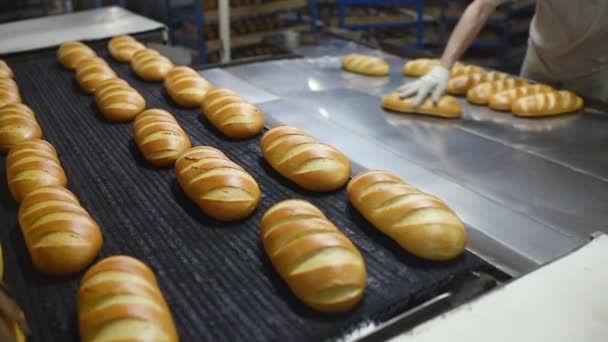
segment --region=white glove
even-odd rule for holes
[[[441,97],[446,91],[450,75],[449,70],[441,65],[437,65],[430,70],[426,75],[415,81],[405,84],[397,89],[397,91],[401,99],[408,98],[415,95],[414,106],[417,107],[421,105],[428,96],[432,93],[431,98],[434,103],[437,103]]]

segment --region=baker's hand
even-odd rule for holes
[[[415,96],[414,102],[414,106],[417,107],[421,105],[430,94],[434,103],[437,103],[446,90],[448,84],[450,73],[448,69],[440,65],[437,65],[431,69],[428,73],[417,80],[406,84],[397,89],[397,91],[401,99],[407,98]]]

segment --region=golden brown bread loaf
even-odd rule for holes
[[[548,92],[553,90],[553,87],[543,84],[533,84],[519,87],[512,89],[499,92],[493,95],[490,99],[489,103],[489,107],[495,110],[507,111],[511,111],[512,105],[513,102],[520,98],[536,94]]]
[[[146,102],[142,95],[125,81],[121,79],[114,78],[103,81],[99,84],[95,91],[95,101],[100,111],[107,120],[117,122],[121,122],[130,121],[145,109]]]
[[[261,148],[264,158],[277,172],[305,189],[315,191],[333,191],[345,185],[351,174],[351,164],[347,157],[335,148],[326,144],[321,143],[301,129],[290,126],[277,126],[267,131],[261,139]]]
[[[384,59],[377,57],[365,55],[357,54],[349,54],[342,57],[342,66],[345,70],[370,76],[384,76],[388,75],[389,71],[389,65]]]
[[[447,118],[459,118],[462,114],[462,109],[460,103],[453,96],[442,96],[436,105],[431,99],[427,99],[421,106],[416,108],[413,103],[415,98],[400,99],[398,92],[386,95],[382,99],[382,107],[392,111],[430,115]]]
[[[66,176],[53,146],[49,143],[43,140],[37,139],[31,139],[19,143],[15,145],[9,150],[6,161],[6,173],[9,190],[16,201],[21,202],[24,197],[31,192],[39,188],[46,186],[65,186],[67,182]]]
[[[136,52],[132,55],[131,66],[135,73],[141,78],[146,81],[163,81],[168,72],[173,68],[173,63],[168,59],[155,50],[151,49],[144,49]]]
[[[82,89],[89,93],[93,93],[96,89],[103,81],[118,77],[115,73],[103,59],[99,57],[94,57],[81,61],[76,67],[76,79]]]
[[[24,197],[19,209],[19,223],[34,266],[41,272],[53,275],[63,275],[77,273],[89,265],[98,254],[102,245],[102,236],[98,225],[85,209],[81,206],[75,195],[65,188],[53,186],[37,188]]]
[[[469,102],[480,105],[485,105],[489,103],[491,97],[495,94],[499,92],[507,90],[514,89],[518,87],[523,86],[529,84],[522,79],[508,78],[500,80],[491,82],[485,82],[477,85],[467,91],[467,98]]]
[[[439,261],[452,259],[463,253],[467,240],[467,235],[464,225],[455,213],[439,198],[423,192],[408,184],[395,175],[385,171],[367,171],[356,176],[348,183],[347,190],[350,202],[364,217],[378,229],[396,241],[402,248],[415,255],[426,259]]]
[[[60,63],[66,68],[71,70],[75,69],[78,64],[82,61],[97,56],[95,52],[90,48],[86,45],[78,41],[69,41],[62,43],[57,52],[57,57]]]
[[[308,202],[300,200],[286,200],[276,204],[265,213],[261,222],[261,236],[265,251],[278,273],[287,283],[296,296],[307,305],[319,311],[336,312],[349,310],[361,300],[366,286],[367,278],[365,262],[361,254],[351,241],[317,208]]]
[[[21,103],[21,99],[19,90],[17,85],[15,81],[9,78],[0,78],[0,108],[9,104]]]
[[[451,77],[466,76],[468,76],[476,74],[483,74],[487,73],[487,70],[479,66],[471,65],[456,64],[451,68],[450,75]]]
[[[440,64],[440,59],[420,58],[419,59],[415,59],[407,62],[404,66],[402,71],[405,76],[415,77],[419,77],[424,75],[430,71],[434,67]]]
[[[172,165],[175,161],[183,152],[191,147],[191,142],[189,138],[175,119],[173,115],[166,111],[161,109],[148,109],[137,116],[133,124],[133,132],[135,141],[146,160],[152,164],[158,166],[167,166]]]
[[[194,201],[202,210],[207,215],[217,220],[224,221],[234,221],[246,218],[256,209],[261,197],[260,190],[255,179],[240,166],[232,161],[220,151],[212,147],[206,146],[197,146],[186,151],[175,161],[175,170],[177,179],[181,187],[190,199]]]
[[[207,119],[220,131],[229,138],[238,139],[243,139],[255,136],[260,133],[264,126],[264,115],[257,107],[249,103],[232,91],[224,88],[216,88],[209,91],[206,96],[201,108]]]
[[[12,70],[5,61],[0,59],[0,78],[13,78],[14,75]]]
[[[470,75],[459,76],[455,77],[451,77],[448,83],[447,91],[449,94],[458,95],[466,94],[468,90],[477,85],[486,82],[492,82],[500,80],[509,78],[510,76],[508,74],[500,72],[491,71],[486,73],[481,73]]]
[[[84,275],[79,289],[77,302],[80,337],[82,342],[112,341],[152,341],[177,342],[179,339],[170,310],[158,285],[155,275],[149,267],[140,261],[128,256],[111,256],[100,261],[91,267]]]
[[[24,104],[11,104],[0,108],[0,149],[3,153],[7,151],[16,144],[25,140],[41,138],[42,132],[32,110]]]
[[[541,93],[517,99],[512,106],[512,113],[517,116],[528,117],[533,117],[557,115],[574,112],[583,109],[584,103],[582,99],[571,91],[552,91],[551,92]]]
[[[120,62],[130,62],[134,53],[138,51],[147,48],[133,37],[126,35],[122,35],[111,38],[108,44],[108,49],[112,57],[116,60]]]
[[[203,78],[194,70],[186,66],[176,66],[167,73],[164,84],[165,90],[178,105],[186,107],[195,107],[200,106],[209,90],[213,87],[208,81]]]

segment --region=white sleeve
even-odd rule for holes
[[[494,4],[492,5],[498,6],[505,3],[513,1],[511,0],[481,0],[487,3]]]

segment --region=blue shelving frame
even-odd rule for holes
[[[103,3],[102,2],[104,1],[100,0],[95,0],[95,7],[97,8],[102,7]],[[117,3],[120,7],[125,7],[125,4],[126,0],[118,0]]]

